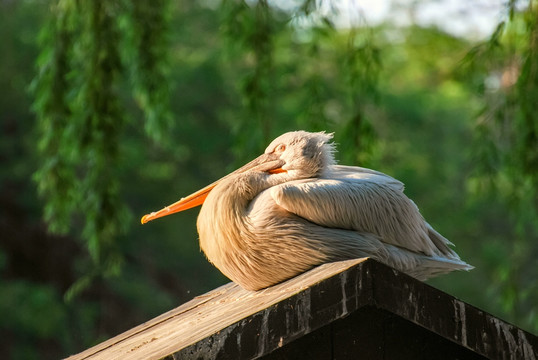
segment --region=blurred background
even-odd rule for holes
[[[80,351],[154,317],[228,281],[199,253],[195,209],[141,226],[140,216],[169,204],[211,182],[261,153],[272,138],[292,129],[335,132],[339,163],[375,168],[401,180],[427,220],[456,245],[461,258],[477,267],[469,273],[453,273],[428,283],[535,334],[538,330],[538,15],[538,2],[531,0],[487,1],[399,0],[311,1],[154,0],[150,1],[2,0],[0,4],[0,285],[0,356],[4,359],[56,359]]]

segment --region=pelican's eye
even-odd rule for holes
[[[275,149],[275,153],[283,153],[285,151],[286,147],[286,145],[285,144],[282,144],[278,145]]]

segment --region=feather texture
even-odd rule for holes
[[[473,268],[466,263],[450,248],[452,244],[429,225],[423,218],[414,202],[404,194],[404,185],[399,181],[378,171],[359,167],[336,165],[334,159],[335,145],[330,142],[333,134],[297,131],[284,134],[273,141],[261,156],[213,184],[162,210],[144,217],[143,222],[191,207],[190,202],[199,203],[199,199],[206,197],[197,222],[201,248],[211,262],[232,280],[249,290],[258,290],[286,280],[322,263],[361,257],[371,257],[405,272],[421,280],[455,270],[469,270]]]

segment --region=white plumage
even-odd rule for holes
[[[297,131],[283,134],[270,144],[263,155],[211,185],[158,212],[144,216],[142,223],[204,203],[197,221],[201,248],[211,262],[232,280],[249,290],[258,290],[286,280],[322,263],[361,257],[371,257],[422,280],[455,270],[471,270],[471,266],[462,261],[450,247],[451,243],[432,228],[423,218],[415,204],[403,193],[404,185],[390,176],[365,168],[335,165],[332,134]]]

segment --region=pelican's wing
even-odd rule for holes
[[[334,165],[329,167],[324,177],[332,179],[356,179],[369,180],[377,183],[381,183],[389,185],[401,191],[405,190],[404,189],[404,184],[398,180],[388,175],[378,171],[366,168],[360,167],[340,165]]]
[[[378,236],[383,242],[413,251],[429,255],[456,255],[447,245],[449,241],[436,233],[440,238],[430,239],[429,225],[425,222],[414,203],[403,194],[403,184],[384,174],[375,172],[361,171],[353,175],[350,167],[343,167],[338,171],[327,174],[324,178],[293,181],[269,188],[271,196],[280,207],[309,221],[325,227],[353,230]]]

